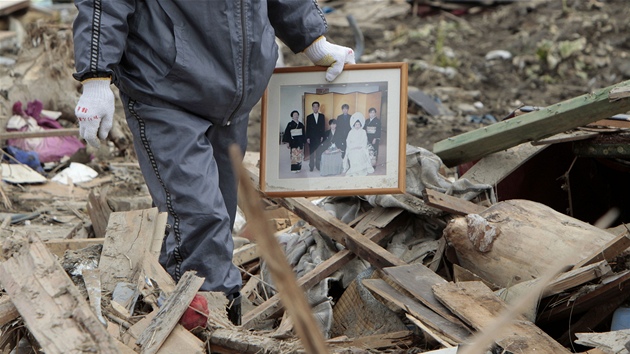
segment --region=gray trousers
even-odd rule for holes
[[[121,99],[125,108],[127,123],[133,135],[134,144],[141,170],[155,205],[159,211],[168,213],[168,226],[160,257],[160,263],[177,282],[186,270],[195,270],[198,276],[206,278],[200,290],[207,291],[220,291],[229,296],[238,293],[242,284],[239,270],[232,264],[233,242],[231,232],[234,223],[237,204],[237,183],[229,155],[229,147],[236,142],[244,153],[247,143],[247,116],[237,117],[229,126],[216,126],[209,121],[174,107],[164,108],[138,102],[121,93]]]

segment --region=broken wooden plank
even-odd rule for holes
[[[352,260],[356,256],[348,250],[342,250],[327,260],[319,264],[310,271],[298,279],[298,283],[303,289],[307,290],[335,272]],[[272,316],[281,310],[280,301],[280,297],[276,294],[243,316],[242,326],[249,329],[253,328],[259,323]],[[387,237],[392,235],[401,224],[406,223],[403,217],[399,217],[385,226],[384,228],[370,227],[371,221],[367,216],[356,227],[357,231],[361,232],[363,227],[366,227],[365,236],[374,242],[378,242]],[[403,211],[393,208],[388,211],[387,218],[396,217]],[[371,209],[369,213],[382,213],[381,208]],[[397,210],[397,213],[391,213],[391,210]]]
[[[122,279],[126,281],[135,282],[140,265],[147,249],[152,249],[152,243],[155,232],[164,237],[164,226],[161,222],[157,208],[150,209],[111,213],[99,265],[101,272],[103,291],[113,291],[116,284]]]
[[[423,197],[424,201],[427,205],[441,210],[456,215],[465,215],[473,213],[480,213],[487,208],[463,199],[447,195],[428,188],[423,191]]]
[[[43,138],[50,137],[73,136],[79,136],[79,128],[62,128],[60,129],[51,129],[36,131],[18,131],[0,132],[0,140],[13,139],[22,139]]]
[[[473,165],[469,170],[464,173],[461,177],[477,183],[495,186],[526,162],[547,147],[546,145],[540,146],[535,146],[527,143],[518,145],[504,151],[495,152],[484,157]]]
[[[565,302],[559,303],[554,307],[548,309],[539,314],[537,322],[544,323],[568,318],[571,316],[576,316],[600,304],[603,304],[614,299],[621,293],[627,292],[627,288],[630,284],[630,271],[623,274],[617,275],[616,279],[610,280],[596,289],[585,294],[572,299],[571,303],[567,305]]]
[[[579,130],[575,130],[567,133],[562,133],[556,134],[550,137],[530,142],[533,145],[548,145],[560,143],[570,142],[588,139],[595,137],[600,134],[596,132],[585,131]]]
[[[587,124],[620,113],[624,113],[630,110],[630,99],[620,99],[613,102],[609,102],[609,92],[615,88],[629,85],[630,81],[625,81],[620,83],[534,111],[469,132],[437,142],[433,147],[433,152],[441,158],[445,165],[454,166],[461,163],[478,159],[495,152],[507,149],[522,143],[543,138]]]
[[[409,320],[419,328],[427,335],[444,347],[447,348],[454,347],[449,342],[445,341],[442,337],[437,334],[420,320],[411,315],[407,313],[405,317]]]
[[[151,354],[156,353],[175,327],[186,310],[204,281],[204,278],[195,276],[193,271],[187,271],[182,276],[174,291],[167,299],[163,305],[147,327],[142,333],[135,343],[140,346],[142,354]]]
[[[572,288],[574,288],[601,277],[610,274],[612,270],[606,261],[601,261],[597,263],[568,271],[561,274],[546,285],[540,297],[546,297],[560,293]],[[502,299],[509,303],[514,299],[518,298],[531,291],[531,289],[539,283],[540,278],[528,281],[522,282],[500,290],[496,292]],[[528,318],[534,320],[537,312],[535,306],[529,309]]]
[[[9,15],[20,10],[30,7],[30,0],[4,0],[0,2],[0,16]]]
[[[254,243],[243,245],[243,246],[233,251],[233,257],[232,262],[237,266],[239,266],[259,258],[258,245]]]
[[[433,287],[436,297],[463,320],[477,330],[483,330],[494,322],[506,308],[505,303],[500,299],[486,286],[481,282],[465,282],[461,283],[449,283],[437,285]],[[570,353],[567,349],[522,316],[518,316],[514,322],[499,333],[495,333],[495,342],[507,351],[528,354],[547,354]]]
[[[375,294],[420,320],[429,327],[436,333],[440,335],[442,339],[452,345],[464,343],[471,333],[465,326],[455,324],[445,319],[426,307],[421,303],[402,294],[396,290],[382,279],[363,279],[362,284]]]
[[[354,338],[336,338],[328,340],[328,342],[335,347],[358,348],[369,352],[371,350],[379,350],[405,348],[411,347],[414,343],[413,332],[407,331],[400,331],[373,335]]]
[[[0,264],[0,282],[11,298],[28,328],[46,353],[54,354],[77,353],[81,352],[118,353],[117,347],[112,338],[92,312],[89,306],[56,259],[34,233],[24,237],[17,237],[5,241],[3,246],[7,260]]]
[[[105,236],[109,218],[113,211],[107,203],[106,196],[108,188],[100,189],[96,188],[91,190],[88,196],[87,210],[89,215],[96,238],[104,238]]]
[[[589,331],[601,325],[605,320],[610,319],[614,312],[630,297],[630,293],[626,292],[619,292],[612,298],[591,308],[576,321],[570,324],[568,328],[561,336],[557,338],[558,342],[566,346],[570,346],[572,342],[576,339],[575,333],[578,332]]]
[[[179,354],[183,353],[198,354],[205,354],[206,352],[205,347],[203,342],[193,334],[182,326],[177,324],[170,333],[162,345],[159,349],[159,354]],[[123,342],[128,345],[134,346],[136,341],[146,329],[157,314],[159,310],[154,310],[130,327],[123,336]]]
[[[8,295],[0,296],[0,327],[1,327],[19,317],[19,312],[13,303]]]
[[[432,289],[432,285],[448,283],[446,280],[422,264],[417,263],[403,266],[383,268],[383,270],[386,275],[397,284],[412,295],[423,304],[447,320],[459,325],[463,325],[460,320],[453,315],[446,307],[435,298]]]
[[[626,329],[622,330],[599,333],[576,333],[577,340],[573,341],[577,344],[586,346],[599,348],[601,353],[628,353],[626,345],[630,340],[630,330]],[[606,351],[602,351],[603,348]]]
[[[453,278],[454,282],[477,281],[481,281],[492,290],[495,291],[501,288],[496,285],[491,283],[480,277],[471,271],[456,264],[453,264]]]
[[[549,284],[545,288],[542,294],[543,297],[554,295],[575,287],[579,286],[596,279],[610,274],[613,271],[607,261],[603,260],[596,263],[589,264],[576,269],[573,269],[560,275]]]
[[[237,354],[282,353],[298,353],[303,351],[299,343],[287,341],[283,341],[263,336],[247,331],[238,331],[231,329],[225,329],[219,328],[212,331],[209,339],[212,353],[227,354]]]
[[[322,209],[316,206],[305,198],[284,198],[276,200],[278,204],[283,206],[303,219],[308,223],[316,228],[322,233],[332,238],[343,245],[349,250],[378,268],[402,265],[407,264],[363,235]]]
[[[575,269],[603,260],[611,261],[615,257],[617,256],[630,247],[630,232],[626,230],[627,231],[617,236],[601,247],[597,249],[593,253],[577,263],[573,268]]]
[[[66,250],[78,250],[90,246],[104,243],[105,238],[84,238],[82,239],[53,239],[45,241],[44,243],[51,252],[55,255],[61,258],[64,256]]]
[[[234,145],[230,150],[232,161],[239,177],[239,185],[242,191],[239,195],[239,202],[249,223],[257,230],[256,241],[260,248],[261,256],[266,263],[279,294],[282,302],[292,319],[297,333],[306,351],[312,353],[327,353],[328,349],[322,332],[316,321],[304,292],[297,283],[294,273],[279,243],[265,218],[264,211],[257,203],[260,199],[254,187],[247,176],[247,172],[240,162],[242,155],[238,147]]]
[[[611,90],[610,91],[609,96],[609,100],[612,101],[618,100],[624,98],[626,98],[630,97],[630,86],[623,86],[619,87],[616,87]]]

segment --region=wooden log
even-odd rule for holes
[[[493,205],[480,214],[470,214],[465,217],[458,217],[449,222],[444,231],[444,235],[456,251],[460,265],[488,281],[501,287],[507,287],[520,282],[538,278],[551,260],[568,258],[574,264],[591,254],[593,249],[598,249],[615,236],[594,226],[560,213],[540,203],[524,200],[508,200]]]
[[[243,193],[239,193],[239,203],[242,207],[249,223],[258,231],[256,241],[260,249],[261,256],[266,263],[280,295],[283,304],[292,318],[298,335],[307,353],[325,353],[329,352],[322,333],[315,319],[303,290],[299,287],[294,274],[279,243],[265,218],[264,211],[256,202],[260,200],[255,189],[251,184],[244,166],[238,162],[242,155],[237,146],[232,146],[230,151],[235,170],[238,171],[240,186]]]
[[[506,308],[505,303],[498,298],[492,291],[481,282],[466,282],[462,283],[449,283],[437,285],[433,287],[436,296],[452,311],[478,331],[484,330],[492,324]],[[565,348],[522,316],[518,316],[514,322],[497,333],[492,333],[495,337],[495,342],[507,351],[528,354],[548,354],[571,353]]]
[[[88,304],[55,258],[35,234],[31,233],[25,238],[18,238],[6,241],[3,246],[7,260],[0,264],[0,282],[11,298],[28,328],[46,353],[53,354],[90,352],[107,353],[119,353],[112,338],[92,312]]]
[[[126,212],[115,212],[111,214],[107,229],[106,236],[99,264],[101,274],[103,291],[113,291],[116,284],[122,280],[135,282],[143,260],[146,250],[152,250],[155,254],[155,248],[152,244],[156,233],[164,237],[164,219],[160,217],[157,208],[142,210],[137,210]]]
[[[142,354],[150,354],[157,353],[159,349],[176,326],[197,292],[203,283],[204,278],[198,277],[191,271],[187,271],[182,276],[175,289],[165,302],[148,326],[142,333],[135,343],[140,346]]]
[[[318,265],[299,279],[298,283],[303,289],[307,290],[317,284],[322,280],[340,269],[356,256],[348,250],[342,250]],[[370,218],[366,218],[354,228],[358,231],[365,230],[365,236],[374,242],[378,242],[394,233],[396,229],[406,222],[401,216],[392,222],[391,218],[399,215],[402,211],[397,209],[397,213],[392,213],[392,209],[388,209],[385,217],[389,222],[382,229],[372,225],[374,219]],[[275,295],[243,316],[242,326],[250,329],[277,313],[281,310],[279,295]],[[382,213],[386,211],[375,209],[369,213]]]
[[[516,117],[499,122],[488,126],[437,142],[433,147],[433,152],[438,155],[447,166],[454,166],[461,163],[478,159],[492,153],[504,150],[528,141],[537,140],[581,126],[620,113],[624,113],[630,110],[630,99],[620,99],[609,103],[609,92],[615,88],[629,85],[630,81],[625,81],[620,83],[577,97]]]

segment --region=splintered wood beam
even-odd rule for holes
[[[305,294],[296,281],[295,274],[289,264],[284,253],[269,224],[266,220],[263,209],[258,202],[260,198],[250,181],[246,170],[240,162],[242,155],[238,146],[234,145],[230,147],[231,159],[238,176],[240,187],[242,192],[238,194],[239,202],[246,216],[248,221],[257,232],[256,237],[256,242],[259,246],[261,257],[265,261],[280,295],[283,304],[294,322],[295,329],[307,353],[328,353],[329,351],[320,328],[316,321]]]
[[[603,260],[611,261],[615,257],[622,253],[630,247],[630,232],[626,230],[625,232],[619,235],[610,241],[602,247],[598,249],[591,255],[576,264],[572,269],[577,269],[584,266]]]
[[[486,330],[501,317],[507,308],[506,304],[481,282],[465,282],[461,283],[447,283],[433,286],[433,289],[436,297],[461,318],[478,331]],[[531,322],[526,320],[523,316],[519,315],[501,330],[497,332],[485,333],[493,336],[495,342],[507,351],[528,354],[551,354],[570,353],[569,351]],[[484,348],[471,348],[481,353]],[[477,344],[474,340],[471,345]]]
[[[300,217],[323,233],[341,244],[349,250],[376,267],[380,269],[387,267],[405,265],[406,263],[363,235],[324,210],[316,206],[305,198],[284,198],[275,200],[275,201]]]
[[[340,269],[356,256],[348,250],[341,250],[327,260],[319,264],[310,271],[298,279],[298,283],[304,290],[308,290],[324,279]],[[398,213],[390,214],[395,209],[387,209],[388,213],[387,218],[392,217],[397,218],[381,228],[373,225],[371,221],[366,218],[354,228],[360,232],[365,232],[365,236],[374,242],[378,242],[387,237],[392,235],[398,228],[406,222],[403,217],[397,217],[402,211],[398,209]],[[255,328],[259,322],[260,323],[281,311],[280,297],[276,294],[243,316],[242,326],[249,329]],[[379,212],[379,210],[372,209],[369,213]]]
[[[613,300],[623,293],[627,292],[627,286],[630,285],[630,273],[626,273],[613,280],[600,286],[596,289],[589,292],[583,295],[572,299],[571,303],[562,302],[557,304],[557,306],[548,309],[539,314],[537,322],[547,323],[568,318],[571,316],[577,316],[595,307]]]
[[[457,215],[478,214],[488,208],[476,204],[469,201],[432,190],[427,188],[422,192],[425,203],[429,206],[453,214]]]
[[[108,188],[99,189],[97,188],[92,190],[88,196],[87,210],[92,223],[92,227],[97,238],[104,238],[109,218],[113,211],[106,200]]]
[[[54,256],[33,232],[25,237],[17,236],[2,243],[6,258],[0,265],[0,282],[20,314],[30,332],[37,340],[45,353],[53,354],[90,352],[99,353],[119,353],[117,346],[112,338],[90,309],[88,304]]]
[[[117,283],[122,280],[133,282],[140,271],[145,254],[156,256],[154,252],[156,247],[152,244],[157,239],[161,242],[164,234],[166,218],[162,217],[156,208],[141,210],[137,210],[126,212],[113,212],[110,217],[99,265],[103,290],[108,291],[113,291]],[[156,232],[160,237],[155,237]]]
[[[625,98],[609,101],[609,95],[613,89],[630,85],[630,81],[625,81],[620,83],[549,106],[538,111],[534,111],[440,141],[434,144],[433,152],[440,157],[445,165],[451,167],[464,162],[473,161],[495,152],[507,149],[525,142],[537,140],[559,133],[630,110],[630,99]]]
[[[432,289],[432,285],[448,283],[446,280],[422,264],[412,264],[403,266],[384,268],[383,270],[386,275],[399,286],[411,294],[419,301],[432,310],[447,320],[456,324],[463,326],[463,323],[447,308],[435,298]]]
[[[354,338],[342,338],[329,340],[328,342],[338,348],[360,348],[365,351],[374,350],[383,350],[388,348],[395,349],[411,347],[414,343],[414,336],[412,331],[400,331],[398,332],[394,332],[370,335]]]
[[[183,274],[174,291],[165,302],[148,326],[142,333],[136,342],[141,349],[141,353],[146,354],[152,354],[157,352],[173,330],[186,310],[204,281],[204,278],[195,276],[193,271],[188,271]]]
[[[179,354],[183,353],[190,354],[206,354],[204,343],[193,334],[182,326],[177,324],[160,347],[159,354]],[[140,349],[134,344],[150,324],[157,314],[159,310],[154,310],[129,328],[122,336],[122,340],[125,346],[134,347],[139,353]],[[136,353],[136,351],[131,352]]]

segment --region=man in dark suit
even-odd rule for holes
[[[339,115],[336,120],[337,122],[337,128],[342,135],[344,140],[347,136],[347,135],[351,128],[350,123],[350,119],[351,115],[348,113],[349,109],[349,105],[344,103],[341,107],[343,112],[343,114]]]
[[[320,103],[316,101],[312,103],[313,113],[307,116],[306,125],[306,136],[309,147],[309,168],[312,172],[315,166],[319,171],[321,154],[317,154],[317,149],[324,139],[325,131],[325,114],[319,113]]]

